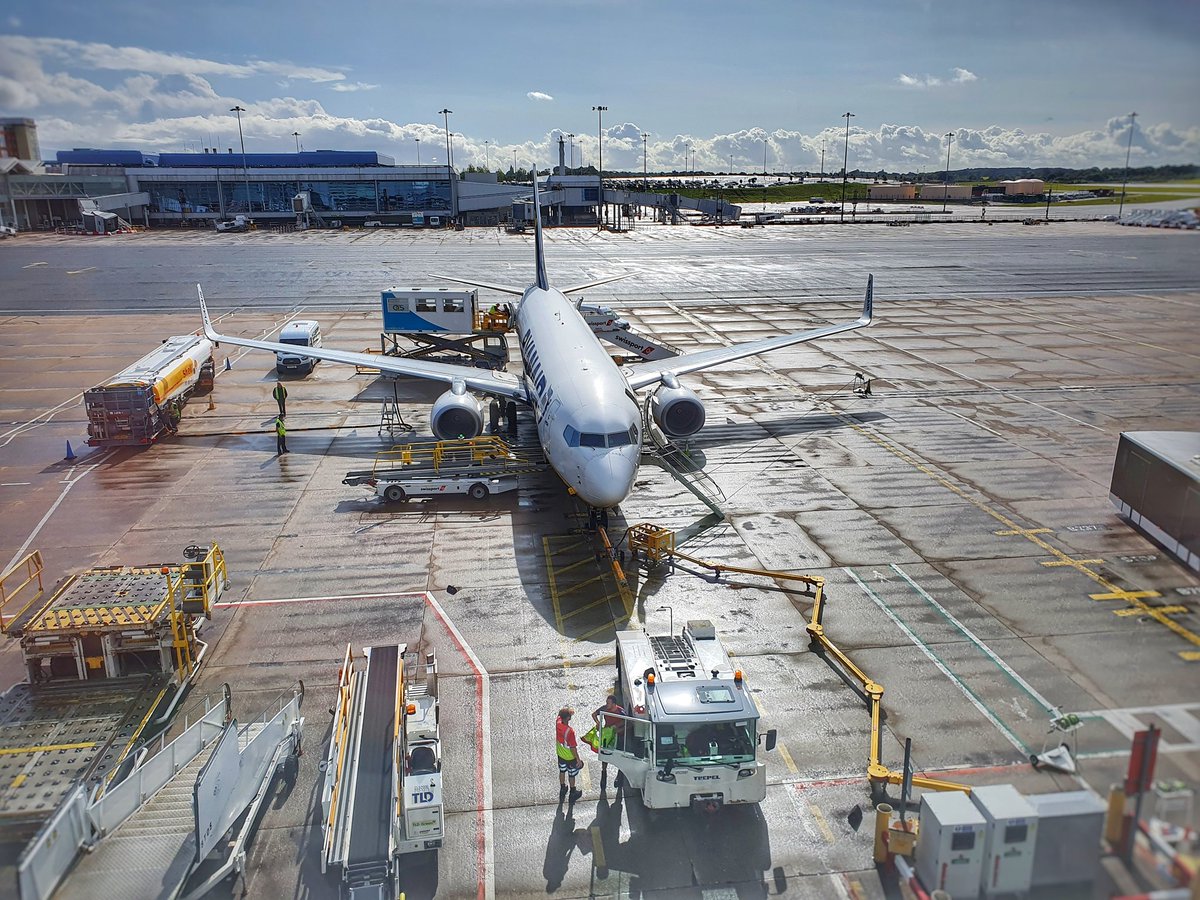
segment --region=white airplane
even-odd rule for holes
[[[213,341],[275,353],[280,351],[326,361],[377,368],[385,373],[441,381],[451,386],[432,405],[430,420],[433,433],[441,439],[478,436],[483,430],[487,412],[481,395],[528,404],[534,411],[540,443],[548,462],[566,484],[602,518],[630,494],[638,471],[642,441],[638,389],[657,386],[650,398],[650,411],[656,424],[670,437],[690,437],[705,423],[705,408],[696,393],[679,383],[679,377],[728,362],[864,327],[872,322],[873,277],[869,275],[862,315],[851,322],[644,362],[633,368],[619,368],[566,294],[575,293],[628,276],[616,276],[560,290],[550,286],[545,267],[539,191],[535,177],[535,283],[524,289],[440,276],[435,277],[520,297],[514,315],[524,366],[523,376],[465,368],[450,364],[320,348],[310,348],[221,335],[214,329],[199,284],[198,291],[205,335]]]

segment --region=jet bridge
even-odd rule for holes
[[[329,750],[324,764],[322,873],[333,867],[340,868],[351,898],[376,900],[401,896],[399,857],[442,847],[443,821],[436,661],[431,653],[422,658],[402,644],[366,648],[356,656],[348,646],[339,679],[339,693]]]

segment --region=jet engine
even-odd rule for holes
[[[703,404],[694,391],[680,385],[674,377],[664,378],[662,385],[651,395],[650,407],[651,415],[658,426],[670,437],[688,437],[699,431],[704,425],[706,416]]]
[[[434,402],[430,415],[431,429],[440,440],[468,439],[476,437],[482,433],[485,420],[485,409],[480,399],[466,390],[464,385],[455,382],[450,390],[444,393]]]

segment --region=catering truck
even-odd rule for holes
[[[174,432],[184,405],[194,393],[203,393],[212,389],[214,377],[213,343],[204,337],[193,334],[169,338],[128,368],[84,393],[84,403],[88,418],[88,445],[102,447],[153,444],[164,434]]]
[[[618,768],[630,786],[641,791],[643,803],[649,809],[689,807],[711,813],[725,805],[762,802],[766,794],[766,764],[759,751],[760,740],[768,752],[776,746],[776,731],[758,734],[759,716],[741,671],[734,668],[710,621],[692,619],[679,634],[653,636],[637,629],[617,632],[616,655],[620,700],[626,712],[623,716],[606,713],[597,750],[601,760]]]

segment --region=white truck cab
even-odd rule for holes
[[[283,327],[279,336],[279,343],[315,348],[321,346],[321,330],[318,322],[314,320],[294,320]],[[280,351],[276,355],[276,368],[279,373],[311,373],[317,361],[309,357]]]
[[[632,787],[641,791],[643,804],[649,809],[684,808],[713,812],[728,804],[760,803],[766,796],[766,765],[758,745],[762,739],[768,752],[776,747],[776,731],[759,732],[759,716],[740,670],[735,670],[710,621],[693,619],[680,634],[653,637],[641,631],[617,632],[617,662],[620,699],[626,710],[625,717],[605,714],[613,731],[598,750],[601,760],[617,766]]]

